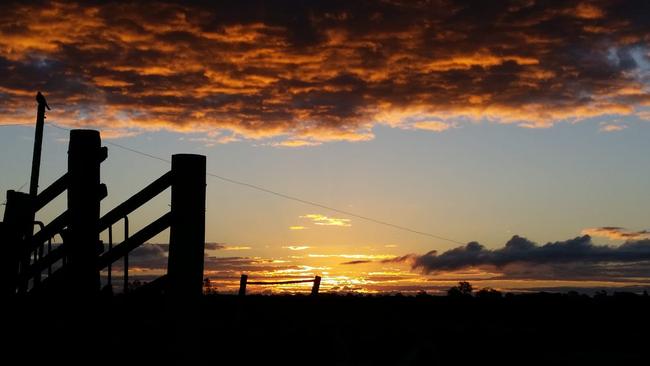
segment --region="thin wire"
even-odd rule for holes
[[[143,156],[162,161],[162,162],[171,163],[171,161],[160,157],[143,152],[134,149],[115,143],[106,140],[102,141],[106,144],[110,145],[129,151]],[[72,129],[66,128],[49,122],[48,126],[51,126],[57,128],[61,130],[69,131]]]
[[[361,219],[378,224],[421,235],[430,237],[459,244],[464,246],[465,243],[448,238],[417,230],[365,216],[318,203],[292,196],[270,190],[262,187],[228,178],[211,173],[205,173],[209,176],[231,183],[247,187],[267,193],[286,199],[321,208],[353,217]]]
[[[380,220],[322,204],[312,201],[281,193],[256,185],[218,175],[210,172],[206,172],[207,176],[214,178],[233,184],[243,186],[289,200],[317,207],[367,221],[412,233],[458,244],[465,245],[463,242],[422,231],[413,229],[403,226]],[[171,164],[171,160],[166,159],[115,143],[105,140],[104,143],[147,157]],[[70,129],[51,123],[47,125],[63,130],[70,131]]]
[[[167,159],[136,150],[119,144],[104,140],[104,143],[135,153],[143,156],[162,161],[162,162],[171,163],[171,161]]]
[[[17,189],[18,192],[22,191],[22,189],[30,182],[28,181],[27,181]]]
[[[23,126],[32,126],[35,124],[31,123],[17,123],[13,124],[0,124],[0,127],[6,127]]]

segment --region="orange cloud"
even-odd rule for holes
[[[238,251],[245,250],[249,250],[253,249],[249,246],[225,246],[221,249],[223,250]]]
[[[293,251],[300,251],[305,250],[310,248],[310,246],[284,246],[281,248],[287,249]]]
[[[295,148],[297,147],[316,146],[322,144],[321,142],[312,141],[306,140],[286,140],[278,142],[272,143],[271,144],[272,146],[283,147],[291,147]]]
[[[454,125],[452,124],[447,123],[439,121],[420,121],[415,123],[414,122],[413,126],[418,129],[428,130],[438,132],[446,131],[447,130],[454,127]]]
[[[428,71],[446,71],[460,69],[469,69],[473,67],[491,67],[504,64],[509,61],[516,63],[518,65],[535,65],[539,63],[539,60],[532,58],[513,56],[500,57],[487,53],[475,54],[455,57],[447,59],[436,60],[428,64],[425,70]]]
[[[313,258],[334,258],[355,259],[359,260],[388,259],[392,259],[396,257],[393,255],[382,254],[378,255],[366,254],[309,254],[308,257]]]
[[[364,6],[353,6],[348,2],[336,2],[322,8],[310,3],[297,6],[280,4],[270,7],[261,2],[208,5],[167,2],[91,3],[79,2],[7,3],[0,14],[0,124],[33,120],[33,93],[41,89],[53,107],[50,119],[73,127],[94,127],[131,134],[160,129],[197,133],[224,131],[220,138],[211,138],[211,143],[226,143],[243,139],[262,140],[263,144],[282,147],[307,147],[333,141],[367,141],[374,138],[373,127],[381,123],[397,128],[439,130],[462,123],[484,121],[515,124],[527,128],[548,128],[561,121],[574,122],[601,116],[639,115],[650,102],[647,76],[649,24],[640,14],[648,13],[642,1],[621,6],[617,1],[581,2],[557,2],[541,7],[532,2],[507,1],[479,7],[456,2],[412,3],[362,1]]]
[[[604,12],[600,8],[595,5],[584,2],[577,5],[575,9],[575,16],[580,18],[587,19],[599,19],[604,17]]]
[[[650,232],[646,230],[636,231],[628,231],[621,227],[596,227],[594,228],[587,228],[582,231],[582,235],[587,235],[599,237],[604,237],[613,240],[639,240],[650,239]]]
[[[324,215],[318,214],[308,214],[299,217],[311,220],[315,225],[324,226],[329,226],[348,227],[352,226],[349,219],[338,218],[330,217]]]
[[[626,126],[628,125],[616,124],[604,124],[600,127],[600,131],[603,132],[612,132],[621,131],[628,127]]]

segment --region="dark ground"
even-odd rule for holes
[[[421,296],[417,297],[395,296],[371,297],[323,295],[317,298],[305,296],[250,296],[243,298],[221,295],[205,296],[198,301],[175,304],[159,296],[117,296],[99,301],[65,301],[49,298],[26,298],[4,301],[2,330],[3,358],[17,361],[3,364],[55,364],[82,361],[88,365],[109,364],[260,365],[406,365],[501,364],[542,365],[574,364],[650,365],[647,333],[650,329],[650,297],[627,294],[595,298],[577,295],[531,294],[486,299]]]

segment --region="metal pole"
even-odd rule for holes
[[[41,260],[43,256],[44,247],[45,243],[41,243],[38,247],[34,249],[34,264]],[[33,287],[35,288],[39,286],[41,281],[41,277],[42,273],[39,271],[40,272],[36,273],[34,278],[33,279]],[[38,221],[34,221],[34,224],[39,226],[40,230],[43,230],[45,226],[43,222]]]
[[[107,285],[111,290],[112,293],[112,262],[108,264],[107,272],[108,270],[107,277]],[[113,247],[112,228],[112,224],[108,229],[108,238],[109,242],[108,245],[108,249],[109,253],[112,249]]]
[[[47,245],[48,249],[48,255],[51,253],[52,249],[52,238],[49,238],[48,241]],[[48,277],[51,276],[52,272],[52,266],[50,263],[48,266]]]
[[[127,293],[129,289],[128,290],[129,272],[129,253],[127,252],[124,256],[123,282],[123,293]],[[129,237],[129,223],[128,216],[124,216],[124,240],[126,241]]]

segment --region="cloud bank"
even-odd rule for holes
[[[645,115],[650,104],[649,77],[650,3],[642,1],[523,1],[473,2],[440,0],[427,2],[375,1],[247,1],[229,2],[2,2],[0,15],[0,124],[32,121],[35,90],[44,91],[53,107],[49,120],[76,126],[99,126],[114,137],[159,129],[202,133],[214,144],[245,139],[275,139],[275,146],[308,146],[335,140],[365,141],[373,138],[372,126],[383,124],[399,128],[444,131],[466,121],[486,120],[530,127],[548,127],[559,121],[576,121],[604,115]]]
[[[471,242],[464,246],[455,248],[439,254],[435,250],[422,255],[408,255],[398,258],[385,260],[384,262],[409,262],[413,268],[428,273],[463,270],[469,268],[480,268],[500,272],[505,278],[551,279],[579,279],[624,280],[634,278],[650,279],[650,240],[629,241],[619,246],[594,245],[590,236],[586,235],[563,241],[539,245],[523,237],[514,235],[501,249],[489,249],[476,242]]]

